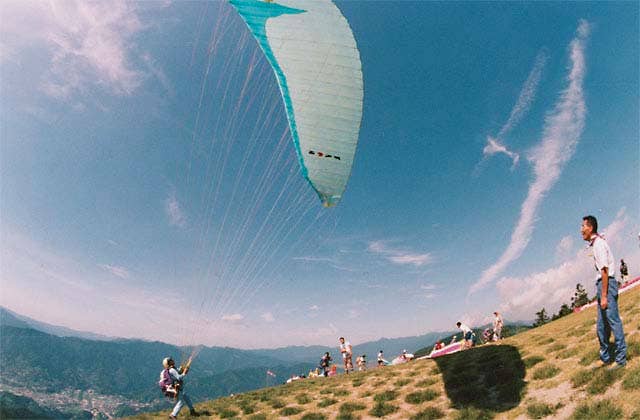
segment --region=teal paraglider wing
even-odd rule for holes
[[[354,37],[348,23],[337,7],[329,0],[287,0],[277,1],[245,0],[230,0],[253,34],[273,69],[279,85],[302,173],[316,191],[325,206],[335,206],[342,196],[351,172],[358,139],[363,107],[363,83],[360,57]]]

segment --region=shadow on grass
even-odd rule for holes
[[[443,378],[446,393],[455,408],[461,409],[471,407],[498,412],[509,410],[519,404],[524,390],[525,365],[516,347],[505,345],[494,345],[480,347],[435,359]]]

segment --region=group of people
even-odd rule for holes
[[[598,305],[596,326],[600,347],[600,359],[603,365],[609,365],[612,369],[623,368],[626,364],[627,346],[625,340],[622,322],[619,315],[618,304],[618,282],[615,278],[615,262],[610,248],[603,236],[598,233],[597,219],[590,215],[582,218],[581,233],[584,240],[589,243],[597,276],[596,284]],[[184,391],[184,379],[189,370],[190,360],[184,368],[176,369],[175,363],[170,356],[163,360],[163,370],[160,375],[159,385],[166,396],[174,399],[176,403],[169,419],[175,419],[183,406],[187,405],[192,416],[197,416],[190,399]],[[343,337],[339,337],[339,348],[343,361],[346,375],[353,370],[353,346]],[[331,364],[331,356],[327,351],[321,359],[319,368],[314,372],[318,375],[330,376],[336,372],[336,366]],[[455,324],[463,333],[463,349],[472,347],[476,342],[475,334],[469,326],[459,321]],[[490,341],[497,341],[501,339],[504,324],[501,314],[494,312],[493,330],[490,335]],[[628,268],[624,260],[620,260],[620,275],[622,284],[628,274]],[[366,354],[355,359],[359,370],[366,370]],[[379,351],[377,361],[379,367],[389,363],[384,359],[383,350]],[[609,342],[611,333],[614,335],[615,341],[612,355]],[[443,349],[444,344],[438,340],[433,350]],[[403,355],[407,361],[406,350]],[[452,343],[457,339],[454,335]]]

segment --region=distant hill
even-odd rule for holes
[[[75,337],[93,340],[111,341],[115,338],[94,333],[79,331],[60,326],[57,326],[46,323],[18,314],[3,307],[0,307],[0,325],[5,326],[12,326],[20,328],[31,328],[43,332],[61,337]]]
[[[30,398],[16,395],[8,392],[0,391],[0,419],[92,419],[93,416],[91,412],[80,410],[73,412],[65,412],[40,406],[37,402]]]
[[[121,415],[134,414],[140,407],[128,407],[126,401],[133,401],[153,406],[164,403],[156,384],[161,368],[161,360],[171,354],[178,362],[187,357],[191,349],[164,343],[139,340],[109,338],[43,323],[0,308],[0,362],[3,367],[0,383],[4,389],[21,395],[25,390],[39,393],[40,397],[49,393],[89,391],[94,395],[111,396],[114,401],[125,401],[116,411]],[[335,360],[340,361],[337,347],[311,346],[293,346],[276,349],[244,350],[224,347],[203,347],[194,362],[187,383],[189,392],[195,400],[209,399],[234,393],[239,393],[283,382],[292,375],[304,374],[316,367],[320,357],[326,351],[331,352]],[[391,357],[405,349],[412,351],[423,346],[430,346],[437,338],[448,333],[431,333],[421,336],[382,340],[354,345],[355,354],[367,354],[372,363],[379,349],[384,349],[386,356]],[[67,406],[68,401],[52,403],[48,408],[57,409]],[[266,377],[266,370],[276,373],[276,378]]]

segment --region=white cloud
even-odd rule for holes
[[[574,240],[572,236],[566,236],[561,239],[556,247],[556,258],[565,258],[572,251],[574,244]]]
[[[521,90],[518,98],[513,108],[507,121],[498,133],[497,138],[502,139],[518,124],[529,109],[536,95],[538,85],[540,81],[543,69],[546,63],[548,57],[545,49],[542,49],[537,55],[533,66]]]
[[[374,241],[369,243],[368,248],[369,252],[382,255],[386,259],[394,264],[405,265],[412,265],[417,267],[435,262],[433,256],[429,253],[420,254],[404,250],[396,249],[389,247],[382,241]]]
[[[545,196],[559,178],[565,165],[571,158],[584,127],[586,110],[583,91],[583,81],[586,70],[584,55],[584,50],[589,24],[582,19],[578,29],[578,34],[570,44],[571,67],[568,79],[569,85],[562,93],[552,112],[546,119],[541,142],[530,152],[528,159],[534,167],[534,180],[530,183],[528,194],[521,208],[520,217],[512,234],[510,243],[496,263],[484,270],[481,276],[471,287],[469,292],[473,293],[485,287],[504,271],[508,265],[519,257],[527,246],[534,228],[534,222],[539,207]]]
[[[175,192],[172,192],[165,202],[165,212],[169,218],[169,222],[172,226],[176,226],[183,227],[186,225],[186,217],[175,195]]]
[[[271,312],[266,312],[262,314],[261,317],[264,321],[270,323],[275,321],[275,318]]]
[[[420,288],[423,290],[433,290],[437,288],[437,286],[432,284],[425,284],[420,286]]]
[[[233,314],[226,314],[222,316],[221,320],[227,322],[233,322],[233,323],[242,321],[245,317],[241,314],[237,313]]]
[[[521,90],[518,98],[513,108],[507,121],[502,127],[496,136],[487,136],[487,143],[483,150],[483,159],[499,153],[505,154],[513,160],[512,169],[516,167],[519,161],[520,157],[518,153],[511,151],[505,146],[503,140],[509,133],[522,119],[530,107],[535,97],[542,73],[544,67],[547,60],[546,50],[542,49],[538,54],[531,70]]]
[[[569,303],[575,289],[576,284],[581,283],[590,295],[595,294],[594,286],[597,275],[594,269],[592,260],[587,249],[583,248],[571,258],[556,266],[543,271],[522,277],[504,277],[498,281],[497,288],[502,302],[500,308],[504,315],[514,320],[531,320],[536,312],[545,307],[548,313],[553,313],[557,312],[562,303]],[[606,229],[602,231],[613,250],[620,249],[629,223],[624,211],[620,211],[616,218]]]
[[[9,57],[14,60],[17,53],[32,48],[45,47],[48,67],[40,75],[41,89],[49,96],[65,100],[78,93],[84,93],[90,86],[107,88],[112,95],[130,95],[141,83],[145,74],[136,69],[130,58],[130,52],[133,48],[132,38],[144,28],[136,14],[135,6],[124,1],[96,2],[72,1],[8,1],[0,2],[0,11],[3,23],[0,27],[0,36],[2,40],[2,59]]]
[[[319,310],[319,306],[314,304],[315,305],[313,305],[308,308],[312,311],[317,311]]]
[[[518,153],[513,152],[509,150],[501,143],[499,139],[488,136],[487,139],[487,143],[483,150],[484,157],[489,157],[495,154],[502,153],[506,155],[511,158],[513,162],[512,167],[513,168],[518,164],[520,157]]]
[[[104,264],[99,264],[98,267],[102,268],[102,269],[107,271],[113,275],[123,279],[129,279],[131,275],[129,271],[126,268],[119,266]]]

